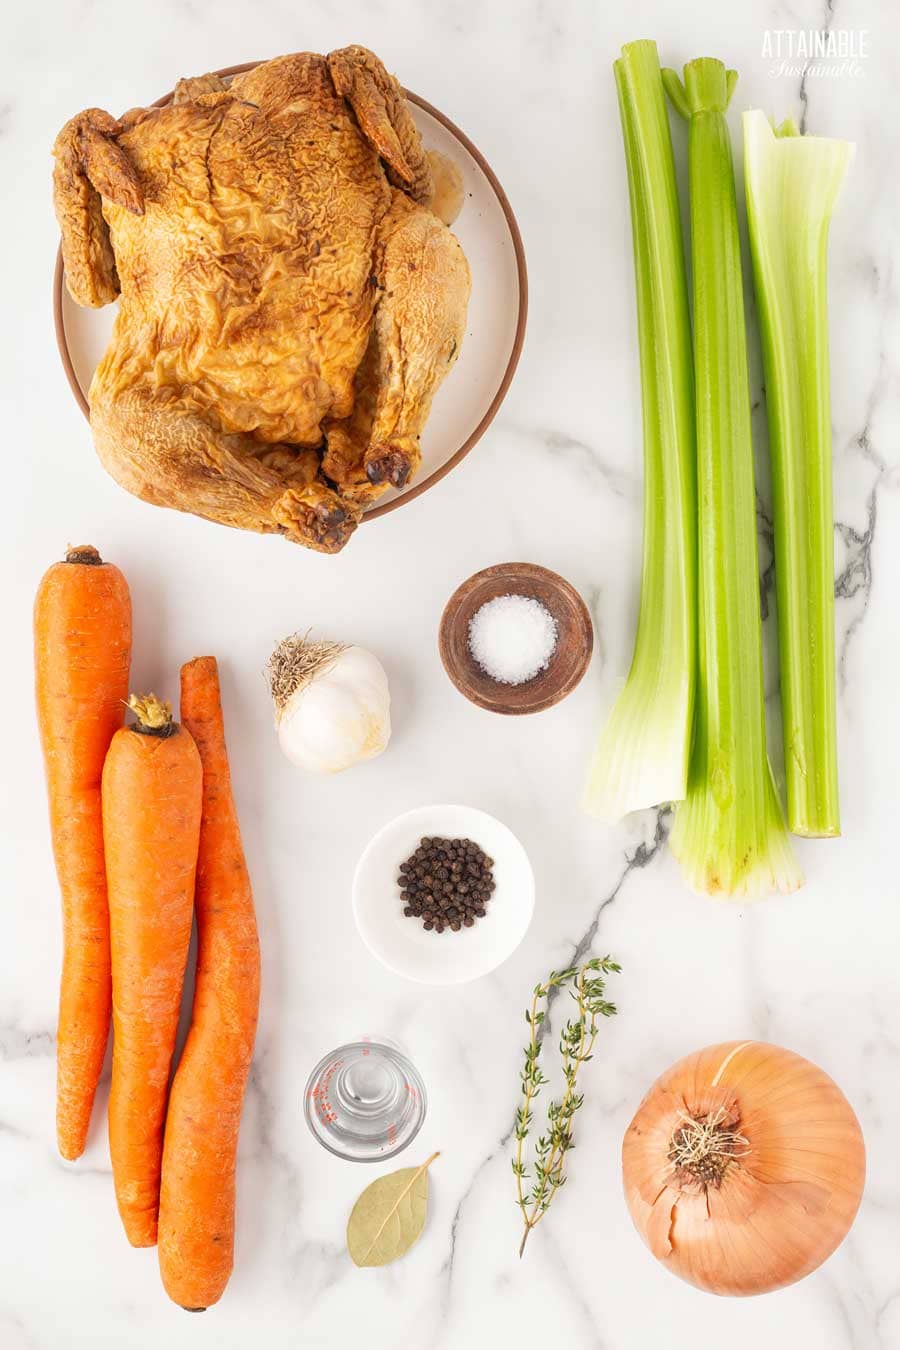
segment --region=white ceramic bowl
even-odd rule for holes
[[[354,874],[352,897],[355,921],[365,945],[389,969],[409,979],[430,985],[448,985],[468,982],[495,970],[518,946],[529,928],[534,906],[534,876],[525,849],[506,825],[483,811],[460,805],[438,805],[416,808],[392,820],[378,832],[364,850]],[[494,860],[493,874],[496,887],[485,915],[470,928],[440,933],[425,931],[420,920],[405,916],[397,882],[399,866],[418,846],[422,836],[470,838]]]

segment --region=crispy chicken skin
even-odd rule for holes
[[[386,484],[403,487],[420,464],[420,434],[429,414],[433,393],[456,358],[462,336],[460,296],[468,297],[469,279],[467,263],[453,235],[432,212],[423,210],[402,193],[395,190],[391,207],[381,224],[374,267],[379,293],[366,351],[355,376],[353,413],[345,420],[326,423],[327,450],[322,469],[347,499],[365,505],[383,492]]]
[[[55,142],[54,200],[62,234],[67,287],[78,304],[99,306],[121,297],[113,337],[90,387],[91,422],[100,459],[121,485],[144,499],[237,527],[274,533],[328,553],[342,548],[366,505],[390,485],[403,486],[419,464],[419,440],[435,390],[456,358],[464,331],[470,279],[459,243],[428,207],[434,190],[430,166],[401,89],[371,52],[355,46],[324,57],[308,53],[277,58],[235,78],[227,89],[215,75],[180,81],[171,106],[133,110],[117,120],[94,108],[69,121]]]

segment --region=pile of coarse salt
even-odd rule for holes
[[[476,611],[469,624],[468,643],[474,659],[489,677],[500,684],[519,685],[532,679],[548,666],[557,645],[558,631],[556,620],[539,600],[519,594],[503,594],[487,602]]]

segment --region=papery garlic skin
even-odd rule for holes
[[[387,676],[381,664],[373,654],[357,646],[350,646],[343,649],[304,685],[287,700],[278,718],[278,734],[281,747],[288,759],[308,771],[323,774],[334,774],[381,754],[387,746],[391,735],[390,698]]]
[[[760,1042],[731,1042],[709,1047],[676,1063],[652,1085],[625,1134],[622,1151],[625,1198],[635,1226],[654,1255],[675,1275],[711,1293],[743,1296],[769,1292],[805,1277],[831,1255],[849,1231],[861,1199],[865,1177],[865,1148],[859,1123],[844,1094],[824,1071],[795,1053]],[[707,1160],[719,1169],[711,1185],[674,1161],[680,1133],[709,1121],[724,1134],[725,1150]]]

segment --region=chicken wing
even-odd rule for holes
[[[388,175],[394,185],[404,188],[416,202],[429,202],[434,190],[431,166],[401,87],[372,52],[362,46],[352,46],[332,53],[328,58],[329,69],[336,91],[348,99],[364,134],[388,165]]]
[[[63,256],[68,289],[73,298],[82,306],[103,307],[119,295],[119,280],[107,225],[102,212],[103,196],[135,215],[144,214],[143,190],[133,166],[115,140],[121,125],[104,110],[92,108],[70,120],[59,134],[54,145],[54,204],[61,229]]]

